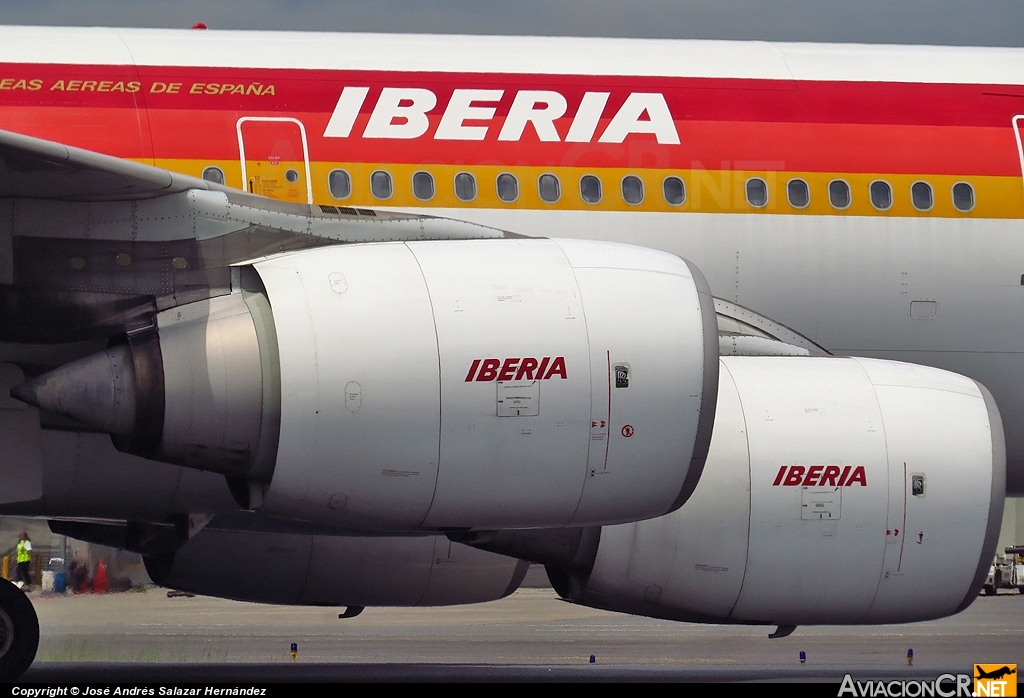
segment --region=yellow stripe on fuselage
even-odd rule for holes
[[[314,202],[323,205],[372,207],[516,209],[726,213],[764,213],[768,214],[962,218],[1024,218],[1024,184],[1019,177],[761,171],[550,167],[486,165],[481,166],[310,162]],[[158,167],[198,177],[206,167],[215,166],[224,170],[228,186],[241,186],[241,167],[238,161],[208,161],[169,159],[154,162]],[[802,209],[790,205],[785,194],[788,180],[800,178],[809,183],[810,203]],[[888,210],[879,210],[871,204],[868,186],[877,179],[891,184],[893,204]],[[846,209],[837,209],[829,203],[828,184],[837,178],[848,182],[853,199]],[[970,212],[960,212],[953,206],[952,187],[958,182],[967,182],[974,188],[975,206]],[[768,204],[758,208],[749,204],[744,190],[750,177],[761,177],[768,185]],[[412,195],[412,176],[418,172],[429,172],[435,179],[435,196],[426,202]],[[476,177],[478,194],[473,201],[462,201],[455,196],[454,176],[463,171]],[[640,204],[627,204],[620,191],[621,180],[630,174],[643,180],[645,196]],[[337,168],[347,171],[351,178],[351,195],[338,200],[329,192],[328,175]],[[504,172],[517,176],[520,196],[513,202],[503,202],[497,197],[496,178]],[[596,175],[602,182],[603,196],[599,203],[587,203],[580,197],[579,180],[583,175]],[[543,174],[555,174],[561,183],[561,197],[554,203],[543,202],[538,193],[538,178]],[[669,176],[679,177],[685,183],[686,197],[682,205],[670,205],[662,194],[662,182]],[[378,199],[370,192],[370,175],[378,169],[391,174],[394,192],[390,198]],[[911,186],[921,180],[932,186],[934,204],[930,210],[920,211],[912,205]],[[296,186],[305,202],[304,165],[300,162],[273,164],[282,170],[293,168],[304,178]],[[264,171],[272,164],[262,162]]]

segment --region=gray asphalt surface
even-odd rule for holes
[[[686,624],[598,611],[561,602],[551,590],[524,589],[501,601],[464,607],[367,609],[357,618],[338,620],[339,609],[268,606],[201,597],[169,599],[162,589],[104,596],[32,597],[42,626],[37,661],[23,679],[28,682],[450,681],[730,681],[801,680],[839,682],[847,672],[858,678],[933,678],[942,673],[971,673],[973,663],[1024,663],[1024,596],[1007,592],[978,599],[967,611],[948,619],[899,626],[803,627],[787,638],[767,639],[770,628]],[[290,643],[298,643],[297,662],[291,662]],[[907,649],[914,649],[914,666],[907,666]],[[797,662],[800,650],[807,652],[807,664]]]

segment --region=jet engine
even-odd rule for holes
[[[515,592],[525,575],[530,563],[464,546],[437,535],[394,537],[367,537],[276,531],[268,527],[246,530],[220,525],[217,517],[175,550],[144,558],[151,578],[163,586],[210,596],[265,603],[322,606],[437,606],[493,601]]]
[[[1005,455],[1002,425],[994,400],[985,388],[971,379],[936,369],[881,360],[823,357],[722,357],[715,429],[704,473],[692,497],[681,509],[660,518],[623,525],[543,532],[533,531],[466,534],[462,539],[479,547],[544,562],[555,588],[564,597],[583,605],[647,616],[697,622],[796,625],[912,622],[942,617],[963,610],[976,598],[991,562],[1002,517],[1005,481]]]
[[[151,327],[134,328],[120,343],[19,385],[11,395],[94,430],[110,433],[118,449],[141,457],[226,474],[240,505],[267,515],[366,531],[462,530],[618,523],[665,514],[681,506],[697,485],[710,440],[718,378],[718,339],[713,299],[699,270],[676,256],[641,248],[592,242],[514,239],[343,245],[278,255],[234,268],[231,294],[162,310]]]

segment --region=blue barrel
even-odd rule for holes
[[[61,571],[56,573],[54,577],[54,592],[60,594],[66,593],[67,585],[67,576],[65,572]]]

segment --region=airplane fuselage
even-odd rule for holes
[[[292,34],[237,32],[7,28],[0,31],[0,128],[199,176],[270,197],[321,206],[390,208],[460,218],[523,234],[627,242],[683,255],[703,270],[715,295],[785,323],[835,353],[898,359],[945,368],[975,378],[993,391],[1004,419],[1010,462],[1024,461],[1024,159],[1019,132],[1024,116],[1024,54],[1022,50],[580,39]]]

